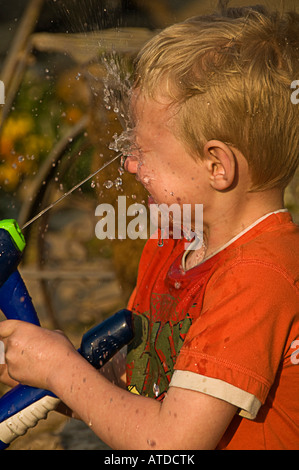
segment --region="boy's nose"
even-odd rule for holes
[[[135,174],[137,173],[138,165],[138,161],[136,157],[132,156],[128,156],[125,161],[124,168],[125,166],[125,170],[131,173]]]

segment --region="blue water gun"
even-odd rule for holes
[[[16,221],[12,219],[0,220],[0,309],[8,319],[23,320],[40,326],[38,317],[24,282],[18,270],[18,266],[22,258],[22,254],[26,244],[22,233]],[[47,417],[48,412],[56,408],[59,402],[58,398],[49,391],[19,384],[0,398],[0,450],[7,448],[12,441],[18,437],[25,434],[28,429],[35,426],[39,420]],[[79,352],[86,359],[97,369],[103,366],[114,354],[133,339],[132,315],[130,311],[123,309],[93,328],[83,335]]]

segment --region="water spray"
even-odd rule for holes
[[[22,230],[23,230],[39,218],[44,214],[51,209],[81,186],[99,173],[116,160],[122,156],[122,153],[117,154],[112,160],[110,160],[107,162],[94,172],[92,173],[80,182],[78,183],[67,192],[55,201],[41,211],[35,216],[28,221],[22,226]]]

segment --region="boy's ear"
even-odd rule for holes
[[[231,189],[235,181],[237,170],[236,162],[234,154],[228,145],[220,141],[212,140],[206,143],[204,147],[204,161],[209,174],[210,183],[213,188],[219,191]]]

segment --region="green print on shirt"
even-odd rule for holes
[[[183,316],[181,313],[181,320],[175,322],[169,321],[164,322],[160,321],[150,322],[150,316],[148,312],[141,314],[134,314],[135,338],[128,348],[127,361],[127,370],[128,390],[134,393],[143,395],[162,400],[166,393],[173,373],[175,362],[186,335],[191,325],[191,319],[188,313]],[[165,309],[165,299],[163,299],[163,304]],[[158,315],[154,315],[154,318],[158,319]],[[176,321],[179,316],[176,314]],[[167,295],[169,301],[169,295]]]

